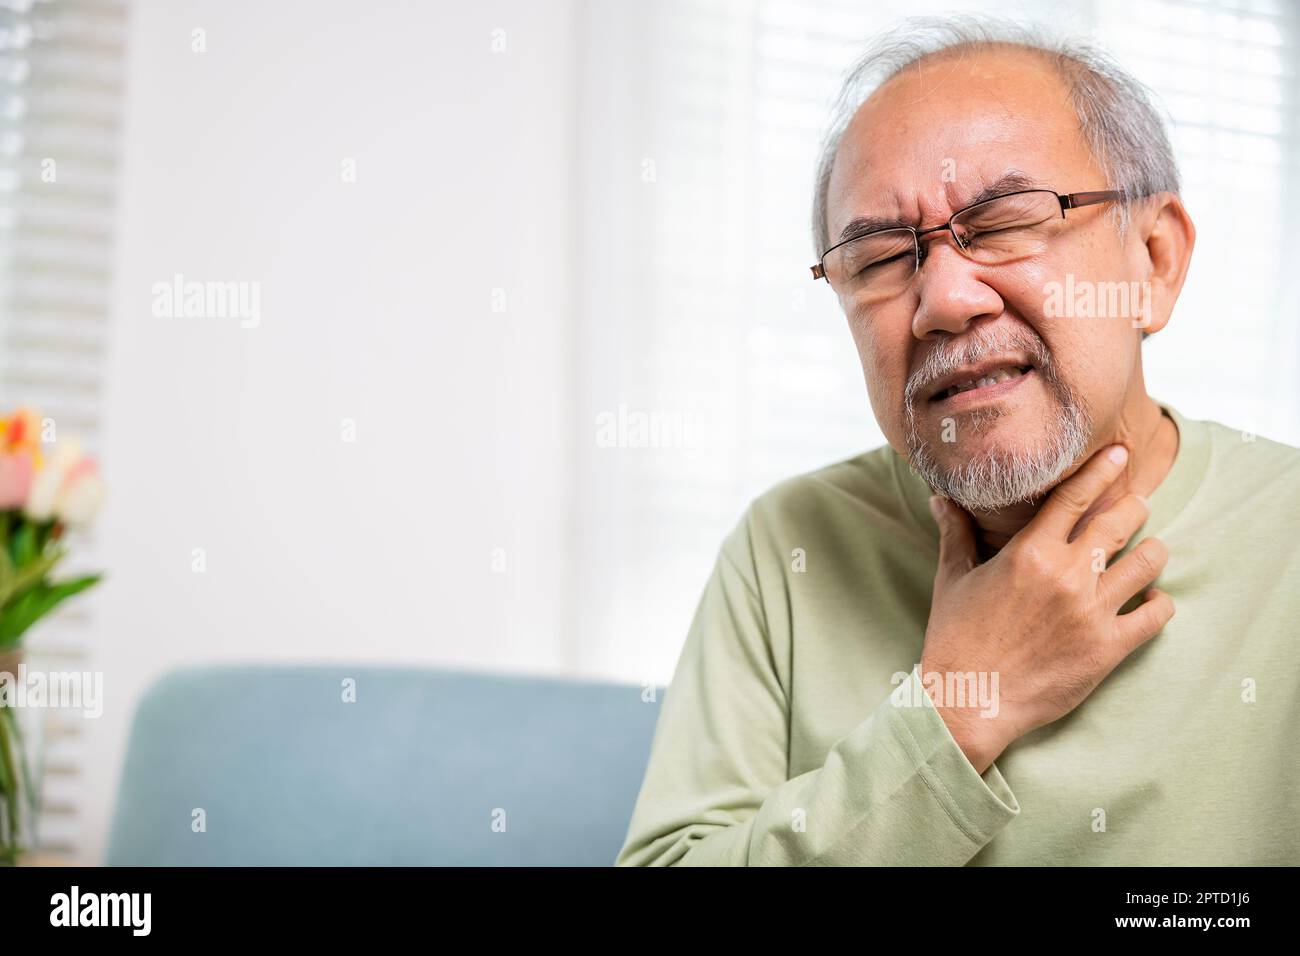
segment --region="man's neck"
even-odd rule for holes
[[[1113,434],[1089,449],[1088,456],[1106,445],[1117,443],[1124,444],[1130,452],[1129,461],[1122,476],[1112,484],[1081,521],[1077,531],[1095,514],[1106,509],[1124,495],[1134,493],[1148,497],[1169,472],[1178,451],[1179,439],[1177,427],[1153,400],[1146,396],[1134,412],[1123,414]],[[986,557],[997,551],[1031,520],[1045,499],[992,513],[978,512],[972,513],[979,531],[981,550]]]

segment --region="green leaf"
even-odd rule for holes
[[[13,646],[28,628],[64,600],[92,586],[103,578],[101,574],[92,574],[51,585],[38,583],[16,597],[11,604],[0,611],[0,647]]]
[[[31,588],[13,598],[0,612],[0,648],[15,646],[23,633],[37,619],[30,614],[35,600],[34,593],[38,588]]]
[[[0,593],[4,593],[10,591],[10,587],[15,571],[12,559],[9,554],[7,547],[0,547]],[[0,606],[3,606],[3,600],[0,600]]]
[[[36,537],[35,528],[31,522],[24,521],[19,524],[17,531],[11,538],[11,553],[14,565],[20,567],[30,563],[37,556]]]
[[[103,574],[95,573],[46,586],[42,615],[64,600],[91,587],[102,580]]]
[[[45,576],[66,555],[66,549],[58,548],[33,559],[29,563],[20,564],[12,573],[9,579],[0,589],[0,613],[10,599],[35,584],[44,580]]]

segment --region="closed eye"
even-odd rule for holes
[[[904,252],[888,258],[874,262],[864,267],[862,271],[866,272],[873,269],[877,269],[892,263],[912,257],[913,252]]]

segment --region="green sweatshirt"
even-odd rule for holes
[[[1181,445],[1169,474],[1149,498],[1152,514],[1124,551],[1151,535],[1167,544],[1171,558],[1157,585],[1172,596],[1178,613],[1160,634],[1131,654],[1074,712],[1013,742],[981,776],[970,764],[932,704],[915,666],[920,659],[938,553],[938,532],[928,509],[929,489],[889,445],[782,483],[756,499],[722,545],[661,706],[649,763],[618,865],[1193,865],[1300,864],[1300,450],[1209,422],[1189,420],[1162,404],[1179,429]]]

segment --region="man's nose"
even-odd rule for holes
[[[996,317],[1002,313],[1004,305],[1000,295],[979,276],[980,266],[966,257],[956,248],[953,236],[945,231],[923,239],[925,256],[916,278],[918,283],[918,302],[912,323],[913,333],[917,338],[940,337],[940,333],[955,335],[965,331],[970,323],[984,317]]]

